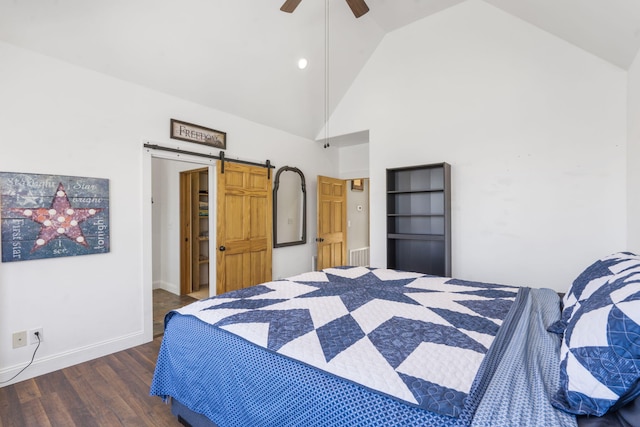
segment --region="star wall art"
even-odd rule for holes
[[[103,253],[109,252],[110,243],[109,224],[109,180],[97,178],[19,173],[0,172],[0,207],[2,262],[8,262]]]

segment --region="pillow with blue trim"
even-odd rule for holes
[[[606,266],[612,273],[605,282],[595,285],[587,291],[593,279],[581,290],[575,293],[576,301],[568,318],[561,349],[560,389],[552,399],[552,404],[558,408],[574,414],[603,416],[608,411],[618,409],[640,396],[640,257],[626,253],[619,263]],[[584,297],[586,291],[589,295]]]
[[[588,267],[575,279],[570,288],[563,298],[563,308],[561,319],[549,326],[548,331],[554,333],[563,334],[575,311],[580,308],[582,302],[607,283],[614,275],[626,270],[632,269],[640,264],[640,257],[630,252],[619,252],[599,259]]]

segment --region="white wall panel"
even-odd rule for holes
[[[371,205],[371,246],[372,266],[386,266],[385,209],[385,168],[447,161],[452,167],[453,275],[462,278],[566,290],[577,274],[596,258],[626,248],[627,191],[626,92],[626,72],[545,32],[480,1],[471,0],[388,34],[331,117],[330,129],[338,135],[369,129]]]

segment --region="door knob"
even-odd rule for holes
[[[225,251],[226,249],[226,247],[224,246],[220,246],[219,249],[221,251]]]
[[[316,242],[324,242],[324,238],[316,238],[316,240],[315,238]]]

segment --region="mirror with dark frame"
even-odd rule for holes
[[[305,244],[307,239],[306,206],[306,188],[305,177],[301,170],[295,167],[283,166],[277,172],[274,179],[273,198],[273,248]]]

